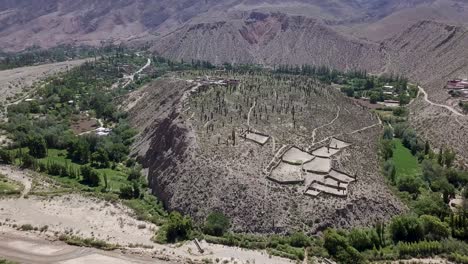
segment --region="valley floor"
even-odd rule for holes
[[[62,263],[66,264],[85,263],[180,263],[190,261],[196,263],[208,260],[224,260],[228,263],[290,263],[292,261],[276,257],[270,257],[266,252],[247,250],[219,245],[210,244],[202,241],[201,244],[206,253],[200,255],[193,241],[175,245],[162,245],[154,243],[151,239],[158,227],[150,223],[137,220],[132,214],[131,210],[119,203],[113,203],[79,194],[67,194],[61,195],[59,189],[45,176],[7,166],[0,166],[0,173],[25,186],[20,197],[13,196],[0,198],[0,239],[0,256],[23,263]],[[74,236],[82,238],[94,238],[110,244],[117,244],[121,246],[121,250],[111,252],[94,249],[71,246],[59,241],[60,235]],[[33,229],[24,230],[29,224]],[[40,196],[30,192],[31,188]]]

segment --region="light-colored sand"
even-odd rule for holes
[[[257,133],[249,132],[250,133],[246,133],[246,138],[255,142],[262,145],[266,144],[269,139],[269,137],[258,134]]]
[[[331,160],[328,158],[324,158],[316,157],[315,159],[305,164],[304,163],[303,169],[308,172],[317,173],[328,173],[331,169]]]
[[[119,203],[113,204],[91,197],[84,197],[78,194],[70,194],[45,199],[29,195],[29,199],[0,199],[0,231],[0,255],[8,257],[21,263],[72,263],[170,263],[159,259],[168,259],[174,263],[188,263],[192,260],[200,262],[205,259],[211,259],[214,263],[217,259],[226,260],[225,264],[234,264],[250,263],[265,264],[273,263],[284,264],[293,262],[287,259],[276,257],[271,257],[264,251],[247,250],[234,247],[228,247],[202,242],[202,246],[205,250],[205,254],[199,254],[195,245],[192,241],[187,242],[182,245],[159,245],[150,241],[158,228],[151,223],[139,221],[131,216],[132,211]],[[92,237],[123,246],[131,244],[149,245],[153,249],[125,249],[130,252],[138,252],[138,255],[149,256],[154,256],[158,259],[143,260],[133,255],[125,256],[117,254],[99,251],[94,249],[74,247],[61,243],[55,244],[43,240],[36,242],[36,240],[45,236],[53,236],[55,231],[85,238]],[[48,226],[48,231],[44,233],[36,232],[23,232],[13,229],[13,225],[20,226],[24,224],[30,224],[34,227]],[[8,177],[21,171],[5,170]],[[21,237],[8,240],[6,238],[12,235]],[[26,177],[30,176],[29,172],[25,173]],[[139,229],[138,225],[146,225]],[[42,178],[35,177],[35,181]],[[30,238],[35,239],[32,243]]]
[[[332,177],[339,180],[339,181],[346,182],[350,183],[355,181],[355,179],[345,174],[335,170],[331,170],[329,174]]]
[[[7,243],[8,246],[12,248],[21,249],[25,251],[27,251],[34,254],[47,255],[52,255],[64,250],[64,248],[62,247],[50,245],[34,243],[35,242],[28,241],[14,240],[16,241],[11,241]]]
[[[341,150],[337,149],[331,148],[326,147],[322,147],[312,152],[313,155],[320,157],[324,157],[329,158],[336,154]]]
[[[287,183],[300,182],[304,180],[302,173],[301,166],[296,165],[292,165],[284,162],[281,162],[272,172],[270,176],[270,178],[276,181],[283,183]]]
[[[306,163],[314,159],[314,156],[295,147],[294,147],[289,150],[283,155],[282,160],[288,163],[302,165],[300,164]]]
[[[339,140],[335,138],[333,138],[331,139],[329,144],[330,148],[341,149],[345,148],[350,146],[350,144],[343,141]]]
[[[4,199],[0,200],[0,205],[1,211],[0,220],[3,224],[8,219],[17,225],[30,224],[36,227],[48,226],[50,231],[57,231],[62,233],[68,230],[73,230],[73,234],[84,237],[94,237],[122,245],[135,244],[151,244],[150,239],[154,235],[156,228],[154,225],[137,220],[130,216],[131,211],[127,208],[119,204],[113,204],[93,198],[88,198],[78,195],[67,195],[44,200],[38,197],[30,197],[27,199]],[[143,229],[137,228],[139,224],[143,224],[147,227]]]
[[[77,258],[59,262],[59,263],[64,264],[81,264],[90,263],[109,264],[123,264],[136,263],[138,262],[129,261],[113,257],[103,255],[99,254],[91,254],[89,255]]]
[[[98,263],[117,263],[121,264],[140,263],[152,263],[159,264],[180,263],[184,261],[177,261],[169,262],[153,259],[149,256],[143,257],[134,257],[126,256],[118,252],[107,252],[90,248],[84,248],[73,246],[57,241],[53,242],[49,241],[42,237],[38,237],[31,233],[22,232],[2,226],[0,229],[0,257],[26,264],[73,263],[73,264]]]

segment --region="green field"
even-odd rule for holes
[[[396,177],[398,178],[402,176],[409,175],[407,176],[420,175],[422,173],[420,165],[416,157],[411,154],[410,150],[405,147],[402,143],[400,139],[395,139],[394,142],[395,146],[394,150],[393,159],[396,169]]]
[[[106,168],[104,169],[96,169],[101,175],[101,185],[104,186],[104,180],[103,178],[105,174],[108,179],[108,191],[116,191],[118,192],[121,187],[128,184],[127,177],[127,169],[123,166],[117,165],[115,169]],[[47,163],[51,162],[74,167],[79,170],[82,165],[74,163],[72,160],[67,157],[67,150],[48,149],[48,157],[39,160],[39,162]],[[77,182],[76,179],[72,179],[65,177],[59,177],[61,182],[71,185],[76,185]]]

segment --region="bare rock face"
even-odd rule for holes
[[[197,221],[203,221],[208,214],[214,211],[221,211],[231,218],[234,231],[263,233],[286,232],[303,228],[312,233],[318,232],[329,226],[342,227],[370,225],[380,220],[386,220],[396,214],[403,212],[405,208],[387,188],[378,168],[377,140],[382,130],[377,119],[337,91],[310,79],[292,78],[280,79],[241,75],[229,76],[240,80],[240,86],[202,85],[192,82],[165,79],[156,81],[131,94],[124,105],[128,106],[131,122],[141,131],[134,146],[134,153],[148,170],[149,182],[154,194],[161,198],[168,209],[181,211],[190,215]],[[335,135],[353,144],[333,158],[333,167],[357,177],[356,183],[351,184],[348,197],[337,197],[326,194],[314,197],[304,195],[305,183],[291,184],[279,184],[268,179],[264,171],[281,147],[290,144],[304,149],[319,146]],[[241,133],[249,128],[272,137],[264,145],[241,137]],[[260,82],[262,88],[254,89],[254,81]],[[288,97],[294,101],[294,111],[289,103]],[[264,86],[275,90],[276,97]],[[278,109],[271,110],[276,99]],[[294,112],[294,121],[290,115]],[[311,132],[316,127],[316,134]]]

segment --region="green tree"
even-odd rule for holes
[[[165,232],[167,241],[172,243],[174,242],[186,240],[190,237],[193,227],[191,219],[188,217],[182,217],[181,213],[175,212],[171,212],[167,221],[164,227]]]
[[[416,196],[418,195],[420,191],[419,189],[423,186],[423,182],[419,177],[411,175],[401,175],[397,180],[397,186],[400,192],[407,192]]]
[[[100,182],[100,177],[98,171],[94,170],[94,169],[87,165],[86,166],[82,166],[80,171],[83,178],[83,183],[93,187],[99,186]]]
[[[389,126],[385,126],[384,130],[383,139],[388,140],[392,140],[394,136],[394,132],[393,128]]]
[[[38,135],[35,135],[28,137],[27,146],[29,150],[29,153],[32,157],[40,159],[41,158],[45,158],[47,155],[47,148],[46,143],[43,137]]]
[[[90,146],[87,140],[84,140],[86,139],[80,137],[80,138],[71,142],[68,148],[68,152],[70,157],[73,161],[78,163],[85,164],[89,162],[90,160],[91,153],[90,152]]]
[[[423,226],[421,222],[418,217],[412,216],[398,216],[392,219],[390,226],[390,232],[392,236],[393,241],[396,243],[400,241],[409,242],[414,242],[419,241],[424,239],[424,231]]]
[[[421,215],[420,219],[422,223],[425,235],[425,238],[429,240],[441,240],[449,237],[450,233],[450,229],[447,223],[443,222],[437,217],[430,215]]]
[[[428,191],[424,191],[418,198],[413,204],[414,212],[419,215],[433,215],[442,218],[449,214],[449,209],[447,205],[444,201],[440,193]]]
[[[204,232],[210,235],[217,236],[223,236],[225,232],[229,229],[230,225],[230,221],[228,217],[226,217],[223,213],[219,212],[214,212],[210,214],[209,214],[206,219],[204,225]]]
[[[324,246],[327,250],[339,263],[352,264],[356,264],[365,263],[364,257],[353,247],[349,244],[345,236],[332,229],[325,230],[324,239]]]
[[[446,149],[443,153],[444,159],[444,163],[447,168],[448,168],[452,167],[453,163],[454,162],[456,157],[456,153],[452,150],[450,149]]]
[[[381,154],[385,161],[393,157],[393,152],[394,146],[393,141],[389,140],[382,140],[381,143]]]
[[[311,239],[306,235],[302,232],[296,232],[292,234],[289,239],[289,244],[294,247],[308,247],[311,243]]]
[[[378,241],[377,233],[373,230],[367,230],[355,228],[349,232],[348,236],[348,240],[351,246],[361,252],[368,249],[372,249],[375,245],[375,247],[379,246]]]
[[[11,152],[4,149],[0,149],[0,158],[2,163],[7,164],[12,164],[14,161],[14,157]]]
[[[110,161],[108,153],[102,148],[98,148],[96,152],[94,152],[91,156],[91,161],[93,165],[94,166],[100,168],[106,168],[110,167]]]

